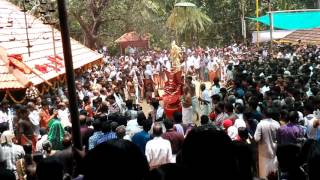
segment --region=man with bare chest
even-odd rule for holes
[[[198,99],[196,95],[196,89],[195,84],[192,83],[192,77],[188,76],[186,79],[186,86],[188,86],[190,93],[192,106],[193,114],[192,116],[194,121],[195,122],[199,120],[198,108],[199,106]]]

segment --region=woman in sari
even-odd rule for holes
[[[62,143],[64,135],[64,130],[59,119],[57,118],[57,111],[55,111],[54,114],[56,114],[56,116],[50,120],[48,125],[49,129],[48,135],[48,139],[51,143],[52,145],[52,149],[55,150],[62,150],[63,148]]]

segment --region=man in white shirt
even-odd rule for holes
[[[276,137],[277,132],[280,127],[280,123],[276,121],[271,118],[273,114],[273,110],[271,108],[266,110],[266,119],[261,120],[258,124],[254,136],[255,141],[258,143],[259,165],[259,177],[265,179],[269,175],[276,172],[277,170],[277,164],[276,149],[277,141]]]
[[[207,89],[205,84],[201,84],[200,87],[201,93],[201,97],[199,97],[199,101],[201,104],[201,115],[206,115],[208,116],[210,112],[211,108],[211,98],[209,90]]]
[[[199,53],[196,57],[195,59],[194,57],[194,66],[196,73],[197,78],[199,79],[200,71],[200,55]]]
[[[40,119],[39,110],[37,110],[34,103],[33,102],[29,102],[27,105],[29,112],[28,118],[29,118],[34,127],[33,126],[35,134],[37,135],[41,134],[39,132],[40,128],[39,123],[40,123]]]
[[[244,110],[244,106],[241,104],[236,103],[235,108],[235,110],[237,118],[234,123],[234,125],[238,131],[238,128],[242,127],[246,128],[246,124],[243,117]]]
[[[17,178],[17,174],[16,169],[17,171],[16,164],[17,160],[18,160],[24,157],[25,155],[25,153],[23,147],[19,145],[17,145],[13,142],[15,137],[14,133],[11,131],[5,131],[1,134],[0,147],[0,161],[6,168],[8,170],[14,173],[16,176]],[[6,179],[5,177],[1,177],[0,179]]]
[[[159,123],[155,123],[153,127],[153,132],[154,138],[151,140],[147,142],[146,147],[145,154],[147,158],[149,165],[151,169],[156,168],[164,164],[171,163],[172,163],[172,151],[170,141],[166,140],[161,137],[162,133],[163,133],[161,124]]]
[[[120,109],[121,114],[123,114],[125,111],[125,106],[126,106],[124,102],[122,97],[119,92],[119,88],[117,86],[114,90],[113,96],[114,96],[116,102]]]
[[[68,108],[67,108],[65,103],[62,102],[58,104],[58,120],[59,118],[63,127],[64,128],[68,126],[70,126],[71,128],[72,125],[69,118],[70,118],[70,114]]]
[[[10,109],[9,106],[9,102],[5,99],[1,102],[0,119],[0,131],[3,127],[3,130],[9,128],[10,131],[13,131],[13,113]],[[7,127],[8,126],[10,127]]]
[[[43,150],[43,146],[42,146],[44,142],[48,140],[47,130],[45,128],[41,128],[40,131],[41,138],[37,141],[36,146],[36,151],[42,152]]]

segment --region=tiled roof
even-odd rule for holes
[[[42,21],[30,15],[27,15],[28,29],[31,48],[30,47],[31,56],[28,55],[27,40],[24,17],[24,13],[16,6],[5,0],[0,0],[0,47],[3,47],[8,55],[13,54],[23,54],[23,62],[29,67],[46,80],[49,80],[60,75],[65,73],[64,62],[62,61],[63,65],[58,72],[53,68],[47,68],[47,72],[42,73],[34,66],[48,64],[55,67],[55,63],[48,60],[48,56],[54,56],[53,43],[52,30],[51,26],[43,24]],[[72,52],[73,56],[73,64],[75,70],[87,64],[101,59],[102,55],[84,46],[76,40],[71,39]],[[5,62],[0,60],[0,90],[7,89],[24,88],[24,83],[18,80],[9,70]],[[54,29],[56,53],[58,56],[63,57],[63,51],[60,31]],[[39,78],[36,74],[33,73],[24,75],[26,79],[36,85],[43,83],[43,79]]]
[[[147,41],[148,39],[148,37],[146,36],[140,36],[137,32],[134,31],[130,32],[124,34],[114,42],[120,43],[123,42],[138,41]]]
[[[315,28],[317,29],[305,30],[299,30],[295,31],[292,33],[283,38],[282,41],[285,41],[293,43],[297,43],[300,39],[302,43],[311,44],[316,44],[320,45],[320,28]]]

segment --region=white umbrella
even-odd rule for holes
[[[178,7],[196,7],[196,5],[192,3],[188,2],[179,2],[181,3],[177,3],[173,6]]]

